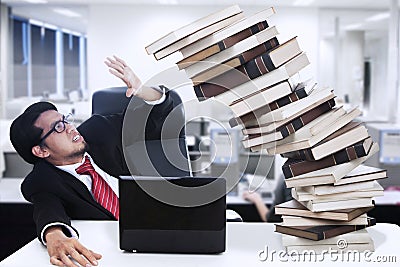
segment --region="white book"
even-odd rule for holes
[[[259,108],[267,104],[277,100],[291,93],[292,92],[292,88],[289,82],[283,82],[273,86],[265,89],[259,92],[256,92],[240,101],[230,104],[230,108],[234,114],[238,117],[251,112],[251,111]]]
[[[183,38],[176,42],[175,42],[168,46],[154,53],[154,57],[159,60],[181,49],[186,46],[199,40],[211,34],[232,24],[244,18],[244,14],[242,12],[237,14],[215,23],[208,26],[188,36]]]
[[[345,192],[332,194],[322,195],[314,195],[307,192],[301,188],[292,188],[291,192],[294,199],[301,201],[327,202],[344,200],[354,198],[358,198],[373,197],[382,196],[384,188],[376,182],[372,189],[367,189],[349,192]]]
[[[278,154],[282,154],[288,152],[299,150],[305,148],[311,147],[324,139],[328,136],[336,131],[350,122],[355,118],[361,114],[360,110],[355,107],[354,109],[348,110],[343,114],[337,110],[333,109],[315,119],[294,133],[275,143],[268,143],[253,147],[251,149],[253,152],[263,150],[261,149],[266,149],[267,154],[271,155]],[[317,135],[313,135],[310,130],[315,127],[319,127],[319,124],[325,124],[326,119],[333,122],[327,126],[321,131]],[[336,116],[340,114],[342,116]],[[332,117],[335,118],[333,121]]]
[[[278,32],[275,26],[271,26],[245,39],[226,49],[207,58],[206,60],[197,62],[185,68],[185,72],[189,78],[192,78],[203,72],[213,68],[234,57],[257,46],[262,44],[267,41],[277,36]]]
[[[335,186],[348,184],[360,182],[365,181],[369,181],[378,179],[387,178],[387,171],[382,169],[377,168],[364,165],[361,165],[354,169],[341,179],[335,182],[334,184]]]
[[[219,42],[254,25],[260,22],[265,21],[269,17],[276,13],[275,12],[274,8],[271,7],[261,11],[249,17],[239,21],[238,22],[211,35],[200,40],[185,47],[180,51],[185,59],[186,58],[209,47],[210,46]]]
[[[354,191],[358,190],[362,190],[369,189],[373,188],[376,181],[367,181],[363,182],[359,182],[341,185],[319,185],[302,187],[303,190],[311,194],[318,195],[324,195],[341,193]],[[342,178],[342,180],[344,179],[346,178]]]
[[[315,241],[316,240],[311,240],[304,238],[288,235],[282,235],[282,240],[283,246],[305,246],[312,245],[310,246],[327,245],[336,245],[339,240],[345,240],[348,244],[366,243],[370,243],[371,239],[370,235],[366,229],[362,229],[360,230],[351,232],[326,239]]]
[[[173,43],[210,25],[218,22],[229,17],[236,15],[242,11],[238,5],[234,5],[229,7],[206,16],[201,18],[178,29],[164,36],[145,47],[147,53],[152,54]]]
[[[372,207],[374,206],[373,199],[372,197],[366,197],[362,198],[358,198],[341,200],[332,201],[328,202],[321,202],[312,200],[308,201],[299,201],[299,204],[300,203],[309,209],[310,211],[314,212],[333,211],[331,210],[349,209],[367,207]]]
[[[247,137],[242,140],[242,143],[245,148],[247,148],[261,144],[267,142],[271,142],[279,140],[283,138],[282,133],[280,132],[274,132],[272,133],[266,134],[256,137],[250,138],[250,139]]]
[[[267,124],[283,120],[290,118],[294,118],[299,116],[325,102],[335,97],[332,89],[328,88],[326,89],[322,89],[316,90],[306,97],[277,109],[262,115],[257,120],[259,124]],[[236,116],[242,116],[241,114]]]
[[[282,221],[283,219],[282,225],[285,226],[309,226],[330,225],[368,225],[367,216],[366,214],[363,214],[354,219],[349,221],[345,221],[329,220],[312,218],[300,217],[294,216],[282,215]]]
[[[216,100],[225,104],[225,105],[229,105],[235,101],[237,101],[257,91],[273,85],[288,79],[305,67],[310,64],[310,63],[305,53],[303,53],[298,56],[294,58],[280,67],[272,71],[238,86],[219,95],[215,96]]]
[[[258,128],[257,125],[253,125],[253,124],[257,124],[257,120],[250,122],[251,124],[250,128],[245,128],[241,131],[246,135],[250,134],[263,133],[268,133],[274,131],[278,128],[288,123],[297,117],[299,115],[293,115],[286,119],[279,121],[271,123],[265,125],[261,123],[262,121],[261,119]],[[334,121],[340,117],[340,116],[344,115],[346,111],[341,107],[335,107],[337,108],[333,108],[331,112],[332,116],[330,116],[323,121],[325,121],[329,119],[333,121]],[[303,111],[306,112],[312,109],[313,108],[307,108]]]
[[[291,178],[285,179],[286,186],[289,188],[294,187],[301,187],[314,185],[329,184],[335,184],[341,180],[345,176],[368,159],[377,152],[379,151],[379,145],[376,143],[374,143],[371,148],[367,156],[355,159],[349,162],[337,165],[322,169],[307,173],[297,176]]]
[[[358,108],[354,108],[338,119],[316,135],[311,135],[310,128],[316,125],[321,121],[323,121],[324,115],[321,116],[308,124],[294,133],[276,143],[276,146],[268,148],[267,149],[268,154],[280,154],[284,153],[312,147],[353,120],[361,114],[361,112]]]

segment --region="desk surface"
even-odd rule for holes
[[[99,262],[101,266],[216,266],[272,266],[287,266],[295,263],[290,259],[286,262],[282,262],[277,256],[279,252],[283,250],[280,234],[274,232],[274,225],[267,223],[227,223],[227,252],[217,255],[168,254],[145,254],[124,252],[119,249],[118,242],[118,222],[108,221],[74,221],[73,225],[80,230],[80,241],[89,248],[102,254],[103,258]],[[397,263],[385,263],[384,266],[397,266],[400,260],[400,251],[398,243],[400,239],[400,227],[390,224],[378,224],[367,229],[375,243],[375,251],[369,258],[373,261],[379,256],[389,256],[396,259]],[[47,250],[35,239],[15,253],[1,262],[0,266],[50,266]],[[324,258],[324,266],[342,266],[344,262],[346,266],[361,266],[366,264],[365,259],[362,257],[360,262],[345,262],[340,259],[335,262],[328,258]],[[259,259],[260,252],[268,246],[269,256],[264,262]],[[297,266],[311,266],[312,262],[305,261],[296,263]],[[277,251],[274,258],[270,258],[273,250]]]

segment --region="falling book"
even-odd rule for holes
[[[282,139],[294,133],[322,114],[332,109],[335,104],[335,100],[331,99],[310,111],[296,118],[287,124],[283,126],[278,128],[276,132],[269,133],[265,134],[253,134],[249,135],[247,140],[245,140],[246,144],[244,142],[244,147],[252,147]],[[274,136],[278,133],[279,139],[275,139],[271,141],[267,138],[270,136]],[[254,151],[253,149],[250,150]]]
[[[326,239],[330,238],[347,233],[348,233],[363,229],[367,227],[372,226],[376,224],[376,220],[369,216],[367,225],[334,225],[312,226],[283,226],[276,223],[276,232],[280,233],[304,238],[317,241]]]
[[[238,42],[243,40],[269,27],[267,21],[263,21],[255,24],[248,28],[228,37],[227,38],[212,45],[207,48],[196,53],[188,57],[187,57],[176,63],[180,70],[193,64],[197,62],[205,59],[210,56],[222,51],[232,46]]]
[[[234,23],[244,18],[244,14],[242,12],[237,14],[215,23],[208,26],[188,36],[181,39],[154,53],[154,57],[159,60],[181,49],[186,46],[199,40],[213,33]]]
[[[315,108],[328,101],[329,101],[336,97],[330,89],[325,89],[311,92],[309,96],[305,97],[300,100],[296,101],[267,113],[259,117],[254,121],[249,121],[244,124],[248,130],[252,125],[254,129],[255,127],[262,125],[267,125],[272,123],[277,122],[291,118],[295,118],[310,111]]]
[[[387,178],[387,172],[386,170],[368,166],[364,165],[360,165],[348,173],[341,179],[340,179],[334,183],[335,186],[344,185],[355,183],[368,181],[380,179]]]
[[[228,105],[235,101],[243,98],[248,95],[250,95],[256,91],[273,85],[278,83],[289,79],[295,74],[305,67],[310,64],[309,60],[305,53],[303,53],[298,56],[294,58],[282,66],[275,70],[265,74],[255,79],[249,81],[223,93],[216,96],[215,97],[216,100]]]
[[[323,150],[318,147],[320,146],[324,146],[324,142],[330,141],[327,137],[318,144],[311,148],[291,152],[283,153],[281,156],[283,157],[297,159],[301,159],[309,161],[313,161],[318,160],[327,156],[333,152],[327,149],[323,152],[317,154],[313,151]],[[372,144],[372,137],[367,138],[338,151],[333,153],[332,156],[336,158],[339,157],[339,158],[346,157],[353,158],[355,154],[359,157],[367,155],[368,152]],[[348,141],[349,144],[353,141]],[[355,138],[359,138],[358,136]],[[337,148],[333,150],[337,150]],[[318,150],[315,149],[318,148]]]
[[[379,147],[377,143],[373,143],[373,144],[367,156],[355,159],[349,162],[321,169],[287,179],[285,179],[286,186],[290,188],[293,187],[301,187],[314,185],[329,184],[334,184],[338,183],[341,179],[353,170],[364,162],[379,150]]]
[[[174,31],[162,37],[149,45],[145,48],[147,53],[150,55],[173,43],[208,26],[235,15],[242,12],[242,11],[238,5],[234,5],[229,7],[201,18]]]
[[[335,103],[334,99],[331,99],[323,103],[311,110],[294,119],[288,123],[280,127],[276,130],[284,133],[282,138],[285,138],[291,134],[293,134],[301,129],[323,114],[329,111],[334,107]],[[265,142],[252,146],[251,151],[253,152],[260,151],[257,149],[261,146],[267,145],[273,147],[275,143],[269,143]]]
[[[289,178],[320,169],[348,162],[357,158],[359,158],[367,155],[372,145],[372,138],[368,138],[370,139],[370,144],[367,151],[359,153],[340,153],[340,152],[330,155],[319,160],[314,161],[310,161],[299,159],[294,159],[290,158],[283,164],[282,169],[285,178]],[[345,129],[351,134],[358,134],[368,136],[367,129],[362,125],[358,125],[359,123],[351,122],[342,129],[348,126],[348,129]],[[354,131],[350,130],[353,125],[357,125],[355,128]],[[360,131],[356,128],[361,128]],[[360,134],[359,132],[363,132]]]
[[[275,214],[280,215],[298,216],[302,217],[324,219],[329,220],[348,221],[352,220],[365,213],[371,210],[373,208],[371,207],[354,209],[338,210],[331,211],[327,212],[323,212],[315,213],[309,210],[301,204],[296,200],[292,199],[292,200],[279,204],[275,206]]]
[[[296,85],[295,91],[290,94],[279,99],[267,105],[255,110],[252,112],[239,117],[230,118],[229,123],[232,128],[239,125],[245,125],[246,121],[258,120],[256,119],[266,113],[288,104],[299,100],[307,96],[308,95],[304,87],[299,88],[298,89]]]
[[[204,38],[181,49],[180,51],[184,58],[187,58],[201,51],[208,49],[216,44],[220,44],[220,42],[249,28],[256,24],[264,21],[275,13],[275,11],[271,6],[270,8],[263,10],[240,21],[209,36]],[[226,49],[237,42],[229,43],[232,44],[227,46],[228,41],[222,45],[227,47],[225,47]],[[218,50],[216,53],[221,51]]]
[[[273,102],[292,93],[292,86],[289,82],[285,81],[277,84],[273,86],[265,88],[265,89],[259,92],[255,92],[251,95],[247,96],[241,100],[233,102],[229,107],[236,116],[241,116],[250,112],[253,108],[256,109],[260,107]]]
[[[217,65],[214,67],[191,78],[196,94],[201,93],[202,97],[209,97],[221,93],[250,80],[248,74],[241,66],[252,62],[261,55],[275,47],[279,44],[277,38],[273,38],[253,48],[235,56],[222,64]],[[202,61],[198,64],[210,64],[210,62]],[[268,69],[263,69],[264,73],[266,73]]]
[[[264,30],[253,35],[222,51],[209,57],[204,61],[199,61],[189,66],[184,69],[187,75],[190,79],[194,80],[193,78],[197,76],[201,73],[213,68],[217,68],[223,63],[240,54],[258,46],[261,45],[277,36],[278,32],[275,26],[271,26]],[[235,66],[225,66],[225,69],[221,69],[220,71],[214,71],[215,75],[214,77],[221,74],[229,69],[229,67],[237,67]],[[201,82],[199,78],[196,78],[195,82],[199,83]]]
[[[316,126],[319,122],[323,122],[326,116],[321,116],[312,122],[306,127],[292,135],[289,136],[282,140],[276,143],[276,147],[268,148],[267,150],[268,154],[280,154],[297,150],[309,148],[315,145],[344,126],[349,123],[354,119],[362,113],[358,108],[354,108],[326,127],[316,135],[312,135],[311,130],[312,127]]]

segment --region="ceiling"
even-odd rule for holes
[[[313,0],[240,0],[196,0],[198,1],[190,0],[35,0],[41,2],[46,2],[51,5],[79,5],[102,4],[139,4],[156,5],[169,4],[192,5],[231,5],[235,3],[241,5],[262,5],[285,6],[293,6],[294,4],[318,7],[341,8],[361,8],[365,9],[372,8],[385,8],[389,7],[390,0]],[[13,5],[27,5],[29,1],[36,1],[34,0],[4,0],[1,2]]]
[[[347,11],[354,12],[362,12],[367,13],[371,11],[376,12],[383,11],[387,11],[392,0],[295,0],[201,0],[2,0],[2,2],[12,7],[13,14],[38,20],[70,29],[70,30],[85,33],[87,27],[89,10],[88,5],[103,5],[107,4],[114,5],[118,4],[131,5],[179,5],[194,6],[198,5],[219,6],[226,6],[234,4],[238,4],[241,6],[258,6],[307,7],[338,10],[337,14],[342,14]],[[348,15],[344,15],[344,21],[349,20]],[[379,23],[374,23],[374,28],[379,27]],[[384,27],[387,28],[387,18]],[[356,19],[352,14],[351,19]],[[352,22],[346,22],[348,26]],[[370,13],[366,15],[370,17]]]

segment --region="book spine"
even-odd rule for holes
[[[338,165],[339,164],[347,162],[351,160],[365,156],[369,153],[365,149],[364,144],[364,140],[353,145],[343,149],[329,156],[335,158],[335,159]],[[309,149],[305,149],[281,154],[282,157],[290,158],[295,159],[300,159],[308,161],[315,161],[311,148],[307,148]]]
[[[230,126],[233,127],[237,126],[237,125],[241,124],[245,125],[246,122],[250,121],[255,120],[260,116],[274,110],[301,99],[306,97],[308,95],[307,94],[304,88],[300,88],[298,89],[297,89],[289,95],[283,97],[271,103],[264,107],[262,107],[252,112],[239,117],[231,118],[229,121]]]
[[[248,28],[225,39],[217,43],[219,47],[220,51],[222,51],[249,37],[267,28],[268,28],[268,23],[265,21],[256,24]]]
[[[308,161],[304,160],[288,159],[282,168],[285,178],[289,178],[320,169],[325,168],[344,163],[348,162],[355,159],[366,155],[366,152],[358,154],[356,153],[354,148],[349,150],[353,151],[351,153],[347,153],[347,148],[328,156],[316,161]]]
[[[323,238],[326,239],[337,236],[343,234],[364,229],[368,227],[372,226],[376,224],[376,219],[371,217],[368,217],[367,220],[367,225],[347,225],[340,227],[329,229],[325,231],[323,231]]]
[[[331,99],[326,102],[305,113],[302,115],[294,119],[290,122],[289,123],[278,128],[277,131],[281,132],[281,133],[283,137],[284,138],[300,129],[313,120],[332,109],[335,105],[335,99]]]
[[[241,66],[226,72],[206,82],[203,82],[193,87],[195,91],[201,90],[202,94],[202,98],[207,98],[215,96],[227,91],[244,83],[247,82],[275,69],[274,65],[270,66],[265,64],[261,54],[265,53],[280,44],[279,43],[276,37],[262,44],[239,55],[237,57],[240,61]],[[244,75],[239,74],[238,71],[243,74]]]
[[[247,38],[267,28],[268,28],[268,23],[265,21],[256,24],[231,36],[196,53],[190,56],[185,58],[177,63],[179,68],[182,69],[186,67],[188,63],[193,63],[202,60],[206,59],[206,58],[222,51]]]

